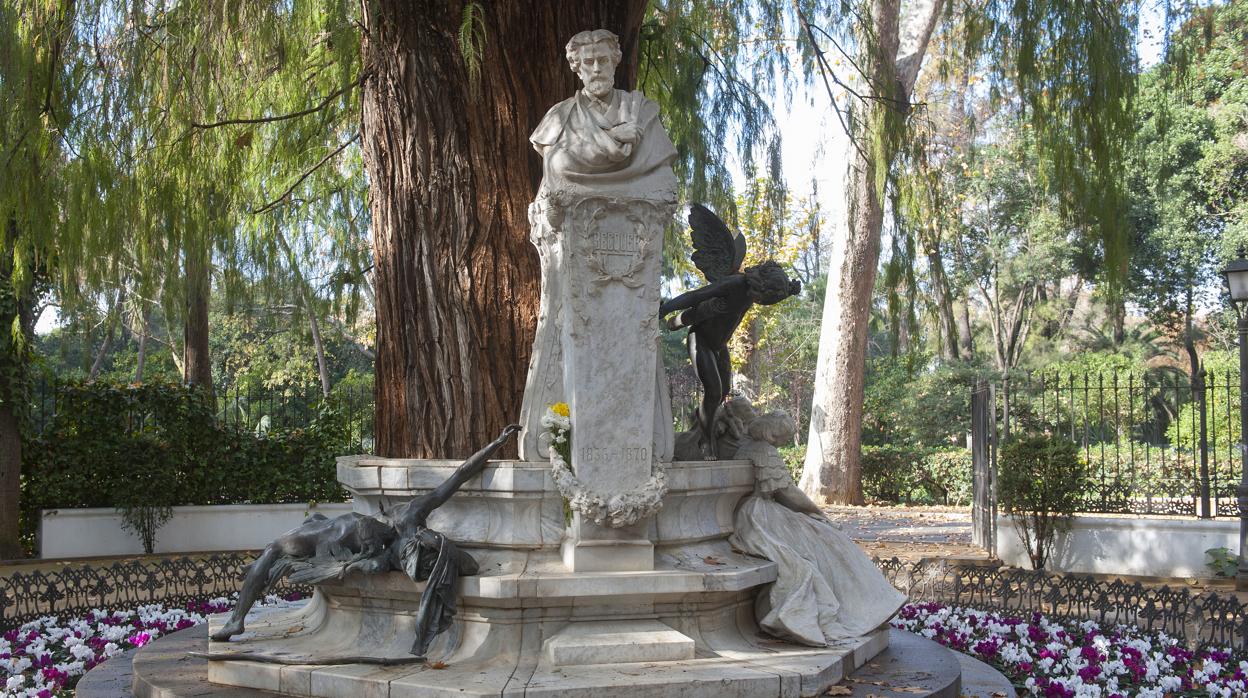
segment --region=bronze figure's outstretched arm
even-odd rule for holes
[[[498,437],[464,461],[451,476],[432,491],[429,495],[429,505],[426,510],[431,511],[441,506],[465,483],[482,472],[490,456],[502,446],[512,434],[519,432],[521,427],[515,423],[506,427]]]
[[[733,275],[699,288],[684,293],[661,304],[659,312],[661,317],[677,311],[692,308],[706,300],[721,296],[736,287],[745,283],[745,278],[740,275]]]

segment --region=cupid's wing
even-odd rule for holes
[[[690,210],[689,221],[694,249],[692,260],[709,282],[714,282],[740,271],[741,266],[746,254],[746,242],[744,236],[737,232],[729,229],[724,222],[708,209],[698,204],[692,204]]]

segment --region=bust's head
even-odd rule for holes
[[[614,86],[614,72],[622,57],[617,35],[605,29],[580,32],[571,38],[566,47],[566,55],[570,68],[577,73],[583,83],[585,92],[599,99],[606,99]]]

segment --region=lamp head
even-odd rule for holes
[[[1248,302],[1248,260],[1245,256],[1244,249],[1241,248],[1237,259],[1230,262],[1222,271],[1227,283],[1232,303],[1238,307],[1241,303]]]

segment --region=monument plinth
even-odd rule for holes
[[[653,570],[653,545],[646,533],[646,498],[657,505],[665,491],[664,471],[671,458],[671,413],[659,407],[667,397],[656,377],[661,366],[657,351],[660,258],[664,228],[673,208],[671,201],[578,196],[567,208],[558,237],[564,264],[559,339],[562,345],[564,400],[569,406],[572,429],[571,469],[576,478],[567,491],[573,515],[563,547],[563,559],[569,571]],[[600,502],[596,508],[577,504],[577,496]]]

